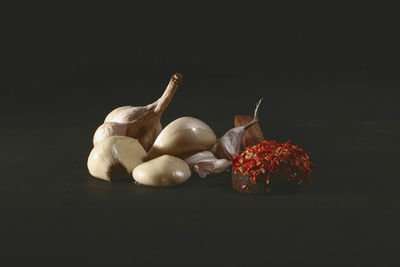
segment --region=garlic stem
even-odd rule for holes
[[[172,99],[176,91],[183,80],[183,75],[179,73],[175,73],[171,78],[162,96],[156,101],[152,104],[150,105],[155,105],[154,112],[155,113],[161,115],[168,105]]]
[[[262,97],[257,103],[256,106],[254,113],[253,120],[247,124],[243,126],[245,130],[246,130],[255,123],[259,121],[258,116],[258,110],[261,103],[263,99]]]

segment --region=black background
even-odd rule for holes
[[[210,265],[319,265],[383,266],[396,265],[399,233],[399,176],[398,155],[400,131],[398,101],[396,96],[399,86],[399,41],[395,9],[389,6],[343,5],[306,6],[302,5],[260,6],[248,3],[224,5],[201,3],[180,4],[171,2],[163,5],[157,3],[137,4],[133,7],[101,5],[25,5],[4,8],[1,30],[1,122],[0,231],[1,241],[0,260],[1,264],[46,263],[76,265],[171,264]],[[257,99],[264,97],[260,112],[260,122],[266,138],[281,141],[289,139],[310,151],[314,164],[312,188],[301,193],[248,196],[232,191],[229,172],[202,180],[194,175],[186,184],[175,188],[157,189],[122,183],[110,184],[90,177],[86,165],[94,131],[113,108],[124,105],[145,105],[159,98],[173,72],[183,72],[184,81],[162,118],[163,126],[181,116],[197,117],[208,123],[219,137],[232,126],[234,114],[252,114]]]

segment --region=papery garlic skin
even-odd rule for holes
[[[190,178],[191,174],[190,168],[186,162],[181,159],[168,155],[164,155],[143,163],[139,165],[133,170],[132,175],[135,181],[140,184],[143,185],[155,187],[166,187],[173,186],[181,184],[185,182]]]
[[[126,124],[117,123],[113,122],[107,122],[109,123],[104,123],[100,126],[97,129],[94,135],[93,140],[93,145],[95,146],[99,143],[101,142],[108,137],[113,136],[127,136],[128,125]]]
[[[142,163],[147,154],[146,152],[138,140],[124,136],[111,136],[94,146],[89,155],[87,165],[89,171],[91,175],[97,178],[112,182],[113,181],[118,181],[129,180],[133,169],[138,165]]]
[[[185,159],[188,164],[199,176],[199,177],[204,178],[209,175],[221,173],[227,169],[231,166],[231,162],[226,159],[217,159],[214,154],[209,151],[204,151],[195,154]]]
[[[132,128],[129,127],[127,131],[129,137],[130,136],[135,136],[140,135],[139,142],[142,144],[146,151],[150,151],[149,150],[153,144],[157,137],[161,132],[162,130],[162,126],[159,120],[151,127],[147,128],[146,133],[147,134],[139,134],[141,130],[137,128],[132,127]],[[138,131],[140,131],[139,132],[135,132]]]
[[[227,132],[222,137],[218,139],[216,144],[211,150],[216,152],[214,152],[218,159],[219,158],[224,158],[228,159],[239,154],[241,146],[241,141],[245,132],[245,128],[243,127],[237,127],[231,129]]]
[[[148,153],[148,159],[152,159],[161,155],[172,155],[181,158],[185,158],[198,152],[209,150],[217,141],[214,131],[205,123],[197,118],[189,117],[182,117],[175,120],[165,127],[158,136]]]
[[[132,123],[132,122],[137,120],[144,116],[151,108],[151,107],[154,103],[151,104],[146,106],[137,106],[139,107],[131,106],[124,106],[116,108],[109,113],[106,117],[104,122],[109,122],[128,123]]]
[[[94,146],[102,141],[106,138],[110,136],[129,136],[127,137],[136,136],[140,136],[139,141],[143,146],[145,150],[149,150],[154,141],[162,130],[162,126],[159,121],[155,122],[153,126],[146,129],[146,134],[140,134],[140,131],[143,131],[143,129],[134,127],[129,127],[129,124],[110,122],[103,123],[96,131],[93,138],[93,142]]]

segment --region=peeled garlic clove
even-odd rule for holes
[[[94,146],[95,145],[110,136],[117,135],[122,135],[122,128],[126,129],[123,135],[138,139],[147,152],[162,129],[160,121],[162,114],[167,107],[179,86],[183,80],[183,75],[179,73],[175,73],[170,80],[162,96],[158,100],[151,104],[144,106],[134,107],[136,106],[125,106],[116,108],[107,115],[103,125],[98,128],[93,139]],[[113,127],[121,128],[119,129],[109,129]]]
[[[198,152],[209,150],[216,142],[216,136],[214,132],[207,124],[200,120],[192,117],[182,117],[172,122],[164,128],[156,139],[148,154],[148,159],[152,159],[161,155],[172,155],[181,158],[185,158]]]
[[[209,151],[204,151],[195,154],[185,159],[185,160],[192,169],[197,172],[200,177],[204,178],[209,175],[221,173],[231,166],[231,162],[226,159],[218,159]]]
[[[142,163],[147,154],[146,152],[138,140],[124,136],[111,136],[94,146],[88,157],[87,165],[91,175],[97,178],[112,182],[115,181],[120,181],[129,180],[133,169],[138,165]]]
[[[190,178],[191,174],[190,168],[186,162],[181,159],[168,155],[164,155],[141,164],[133,169],[132,175],[136,182],[143,185],[157,187],[165,187],[177,185],[181,184],[185,182]]]
[[[261,103],[263,99],[260,99],[257,104],[254,112],[254,116],[252,121],[245,125],[233,128],[226,132],[222,137],[218,139],[216,145],[211,149],[217,158],[222,158],[229,159],[239,154],[242,140],[244,134],[247,129],[255,123],[258,122],[258,110]]]

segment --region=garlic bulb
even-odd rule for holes
[[[166,187],[181,184],[187,181],[191,177],[191,172],[189,167],[186,162],[181,159],[168,155],[164,155],[141,164],[133,170],[132,175],[135,181],[140,184],[148,186],[159,187]]]
[[[231,162],[226,159],[217,159],[214,154],[209,151],[204,151],[195,154],[185,159],[186,163],[195,171],[196,171],[200,178],[204,178],[211,174],[216,174],[220,173],[224,171],[231,166]]]
[[[148,154],[148,159],[152,159],[161,155],[172,155],[181,158],[185,158],[198,152],[209,150],[216,142],[216,136],[214,132],[207,124],[200,120],[192,117],[183,117],[173,121],[163,129],[156,139]]]
[[[133,169],[138,165],[142,163],[147,154],[146,152],[138,140],[124,136],[111,136],[94,146],[89,155],[87,163],[87,166],[91,175],[97,178],[112,182],[117,181],[129,180]]]
[[[108,114],[104,122],[95,132],[93,140],[93,144],[95,145],[110,136],[119,135],[128,136],[137,139],[142,144],[146,151],[150,148],[156,138],[162,129],[160,119],[162,114],[170,102],[177,89],[183,80],[183,75],[179,73],[175,73],[172,77],[163,94],[158,100],[153,103],[146,106],[135,107],[133,106],[124,106],[115,109]]]
[[[261,103],[263,99],[260,99],[256,105],[253,120],[245,125],[236,127],[231,129],[225,133],[222,137],[218,139],[216,143],[211,150],[215,154],[217,158],[224,158],[229,159],[239,154],[242,140],[244,134],[247,129],[255,123],[258,122],[258,110]]]

